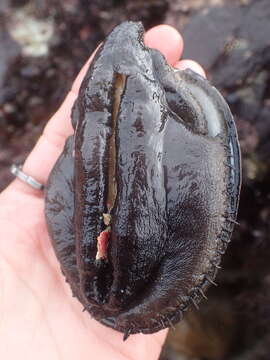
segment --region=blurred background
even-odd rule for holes
[[[229,103],[235,117],[242,151],[243,169],[243,185],[240,204],[239,219],[240,225],[236,228],[217,279],[219,286],[208,291],[209,300],[200,304],[200,311],[190,310],[185,319],[171,331],[161,356],[161,360],[270,360],[270,152],[270,0],[46,0],[0,0],[0,191],[12,180],[9,171],[11,163],[23,161],[41,133],[46,122],[62,101],[78,71],[98,44],[115,25],[127,19],[142,21],[146,29],[160,23],[172,24],[182,33],[185,41],[184,58],[190,58],[201,63],[206,70],[208,78],[223,94]]]

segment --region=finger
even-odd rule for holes
[[[69,92],[64,102],[54,116],[50,120],[43,133],[37,142],[34,148],[27,158],[22,169],[26,174],[32,177],[41,184],[46,184],[49,172],[50,172],[56,160],[64,147],[65,139],[73,132],[70,119],[71,109],[76,98],[76,94]],[[36,190],[20,180],[16,179],[12,184],[19,190],[29,193],[38,194],[40,190]]]
[[[178,68],[180,70],[184,70],[189,68],[190,69],[199,74],[205,78],[206,78],[206,74],[203,68],[196,62],[192,60],[182,60],[175,63],[174,67]]]
[[[183,39],[179,32],[174,28],[168,25],[159,25],[152,28],[146,32],[145,37],[145,42],[148,47],[154,48],[160,51],[165,57],[168,63],[171,65],[175,64],[181,57],[183,49]]]

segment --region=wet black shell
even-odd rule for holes
[[[229,242],[237,214],[240,185],[240,155],[235,125],[229,109],[224,99],[206,80],[191,71],[176,71],[168,65],[162,55],[158,51],[147,48],[143,42],[143,26],[139,23],[125,22],[114,29],[99,49],[85,77],[73,110],[72,118],[75,134],[67,139],[64,151],[57,161],[50,175],[46,191],[46,218],[54,249],[64,274],[74,294],[93,317],[102,323],[128,335],[135,333],[152,333],[181,321],[184,311],[192,304],[197,305],[204,296],[205,291],[214,280],[218,266]],[[105,257],[99,258],[97,254],[97,238],[106,228],[102,214],[110,214],[110,233]],[[115,179],[117,189],[113,208],[108,208],[109,188]],[[111,161],[114,165],[114,171],[110,172]],[[119,93],[119,78],[123,83]],[[119,106],[115,104],[117,95],[119,99]]]

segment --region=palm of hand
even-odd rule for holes
[[[16,179],[0,196],[0,340],[0,358],[16,359],[19,357],[25,359],[62,359],[69,360],[78,358],[81,360],[99,357],[101,359],[119,360],[130,359],[157,359],[166,334],[166,329],[152,335],[133,335],[123,344],[123,335],[100,324],[91,318],[87,312],[82,312],[82,306],[76,299],[71,296],[71,292],[62,275],[51,245],[44,218],[44,200],[43,195]],[[78,92],[79,86],[89,64],[89,61],[79,75],[65,101],[58,111],[48,123],[40,139],[24,165],[24,171],[42,183],[46,183],[48,175],[57,158],[62,150],[66,137],[72,133],[70,121],[70,111]],[[181,55],[183,44],[180,36],[173,28],[166,26],[159,26],[149,31],[146,35],[146,43],[150,46],[159,49],[166,57],[169,63],[179,68],[191,67],[203,75],[203,71],[196,62],[184,61],[177,62]]]
[[[0,357],[12,359],[23,354],[23,358],[36,359],[37,353],[39,359],[89,359],[89,354],[99,354],[101,359],[145,359],[150,349],[154,358],[157,358],[162,342],[160,335],[147,336],[139,335],[133,336],[124,344],[122,340],[122,335],[101,325],[91,318],[88,313],[82,311],[82,307],[76,299],[72,298],[70,290],[62,275],[52,249],[44,219],[43,210],[44,202],[41,196],[31,194],[15,188],[11,191],[7,190],[1,194],[1,200],[10,205],[1,209],[0,231],[1,235],[0,249],[1,257],[1,301],[0,353]]]

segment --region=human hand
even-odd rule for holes
[[[65,281],[53,251],[45,223],[43,194],[17,179],[0,195],[0,340],[0,358],[12,360],[19,357],[23,359],[66,359],[89,359],[93,357],[101,359],[119,360],[130,359],[157,359],[166,335],[166,329],[151,335],[131,335],[125,343],[122,334],[102,325],[90,317],[88,313],[82,311],[82,306],[71,294],[70,288]],[[60,108],[48,123],[41,137],[24,164],[23,171],[41,183],[46,183],[49,174],[56,160],[62,151],[65,140],[73,131],[70,120],[71,108],[77,96],[80,85],[93,55],[80,72],[64,102]],[[161,25],[146,32],[145,41],[148,46],[159,49],[165,56],[170,64],[181,69],[189,67],[203,75],[203,71],[199,65],[191,61],[178,61],[182,53],[183,41],[178,32],[169,26]]]

